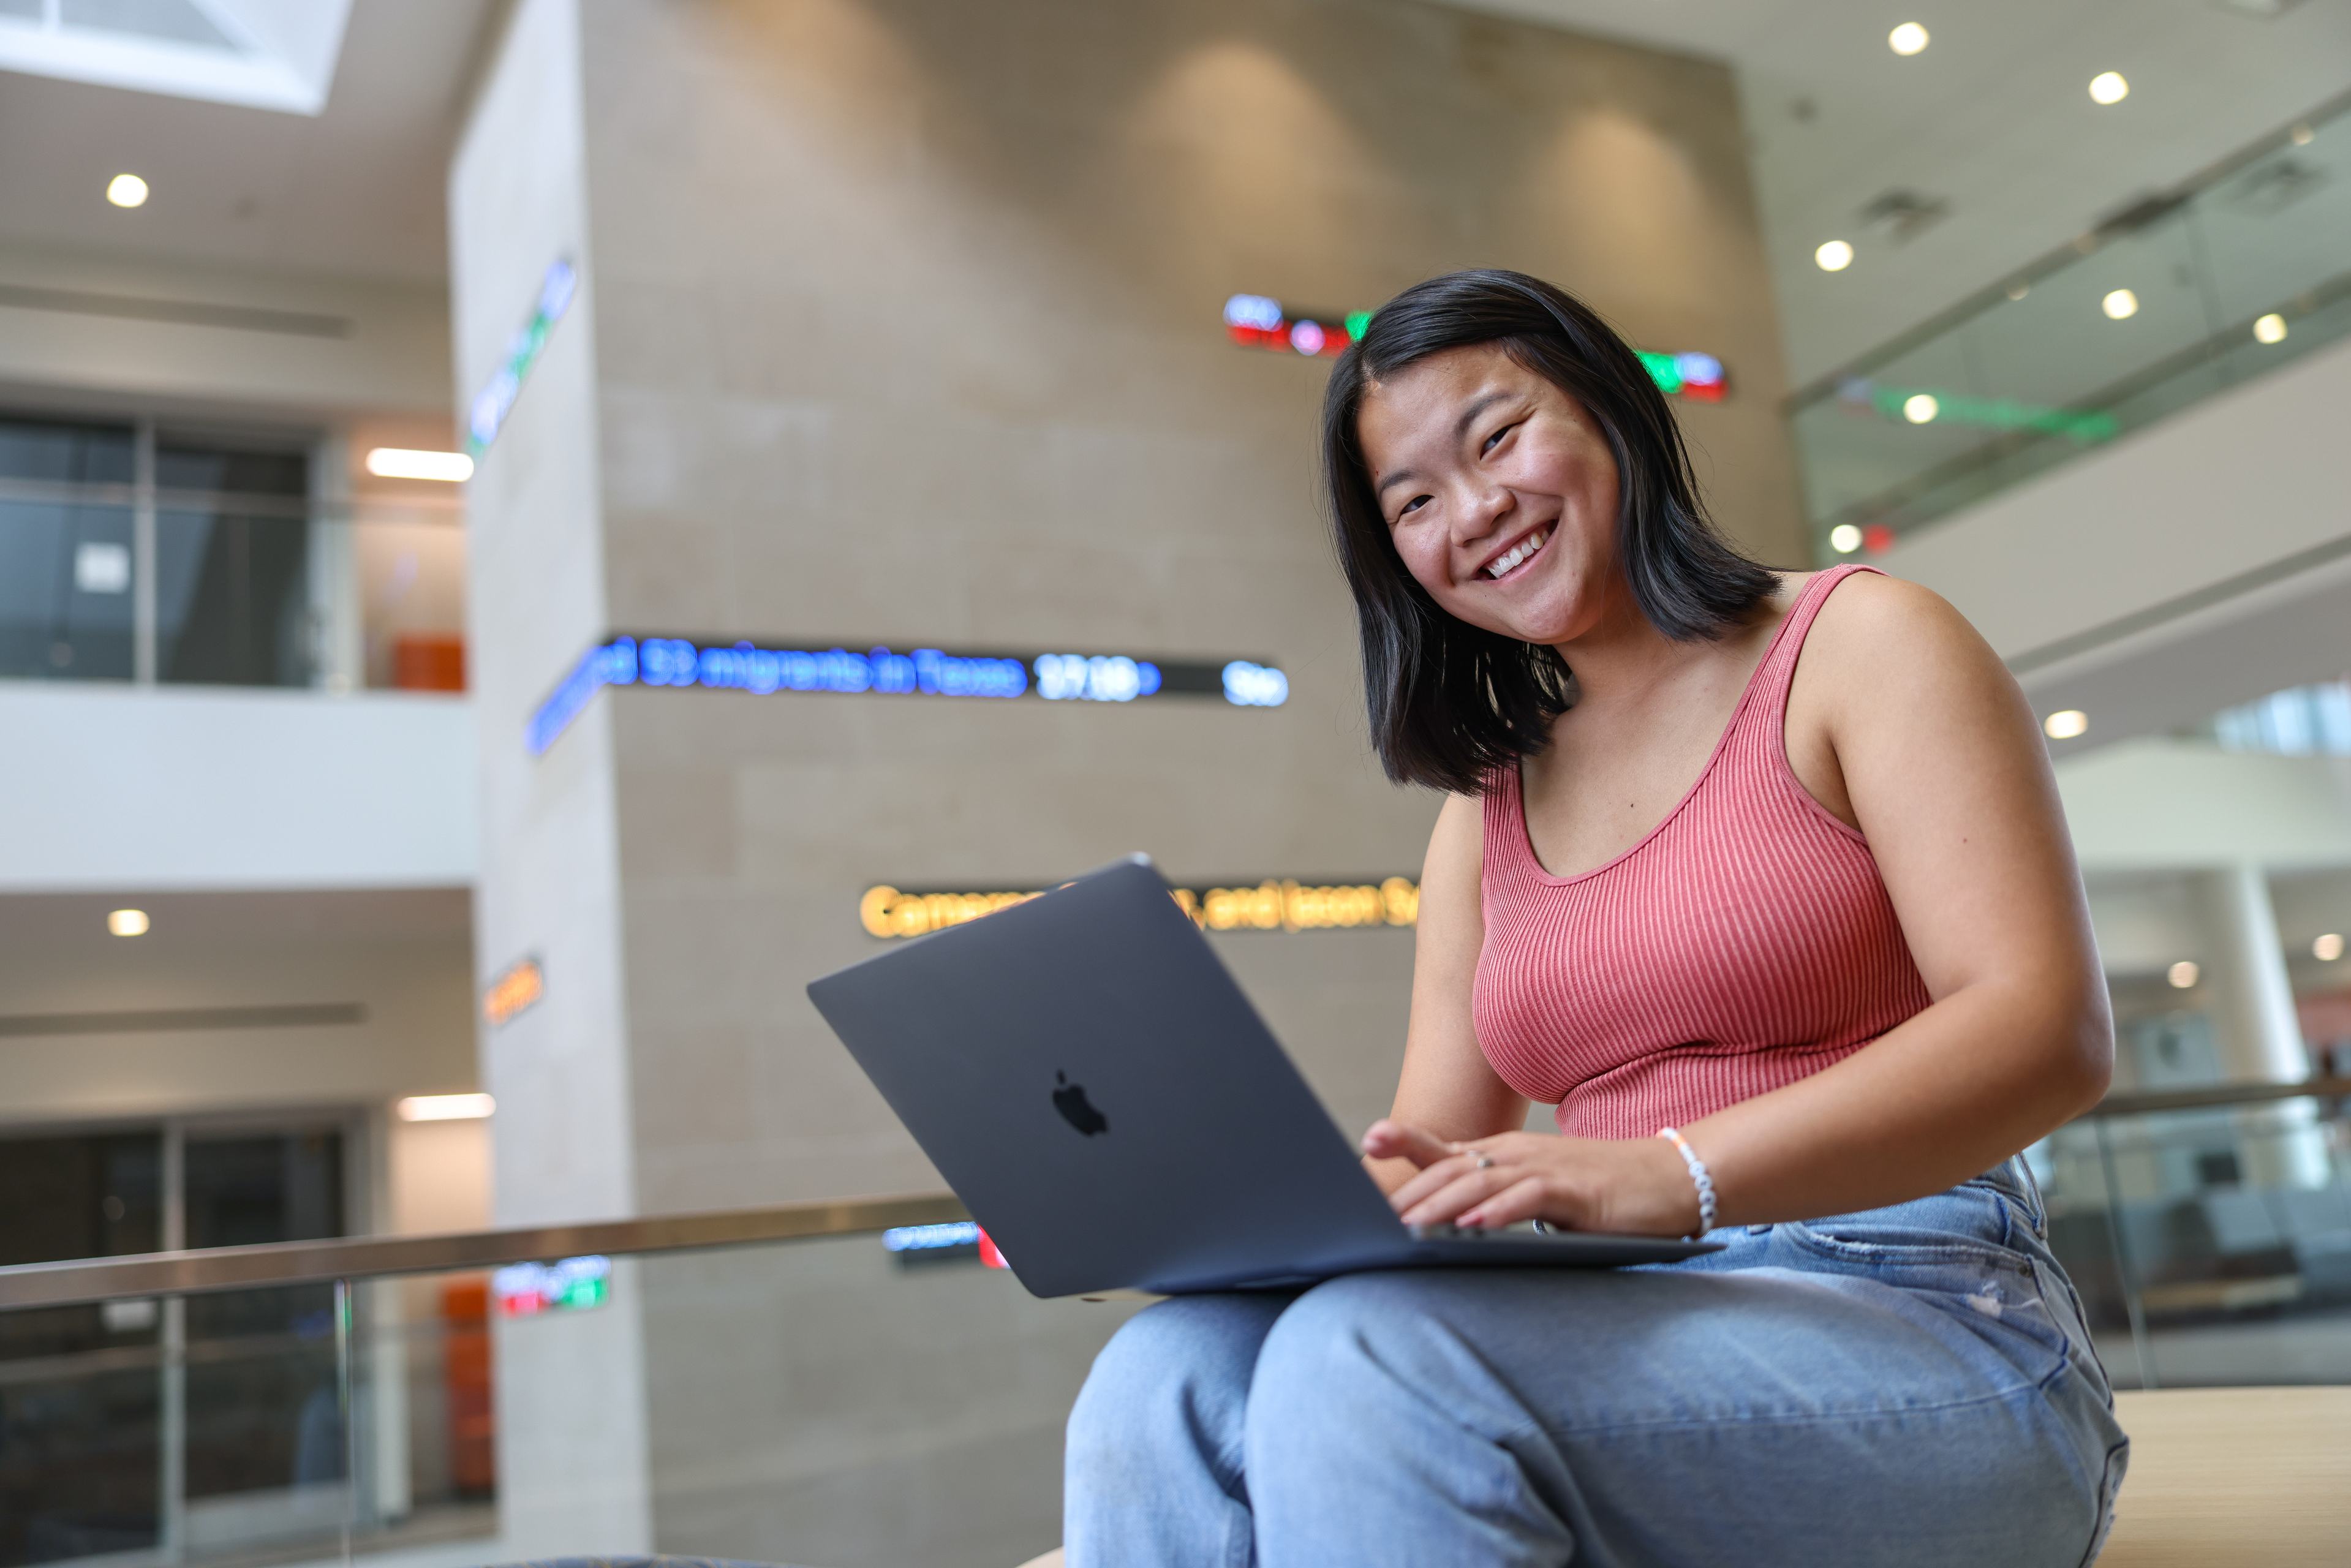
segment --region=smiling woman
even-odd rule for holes
[[[1733,549],[1706,517],[1673,413],[1637,354],[1589,308],[1554,287],[1514,272],[1476,271],[1450,274],[1408,289],[1374,316],[1355,356],[1334,371],[1322,413],[1323,458],[1343,566],[1357,601],[1372,739],[1391,779],[1472,794],[1499,763],[1541,747],[1552,723],[1571,704],[1571,676],[1544,618],[1549,599],[1540,588],[1505,595],[1466,581],[1440,595],[1407,563],[1411,553],[1445,549],[1447,517],[1481,499],[1434,483],[1445,453],[1482,418],[1494,443],[1520,442],[1514,465],[1554,465],[1563,476],[1558,505],[1488,546],[1464,575],[1517,582],[1543,550],[1573,559],[1544,575],[1550,581],[1617,559],[1645,616],[1669,638],[1715,639],[1774,591],[1774,575]],[[1469,349],[1405,405],[1368,396],[1397,370]],[[1371,428],[1416,432],[1426,450],[1374,476],[1364,456]],[[1524,414],[1541,411],[1541,450],[1523,430]],[[1432,423],[1429,405],[1449,400],[1455,417]],[[1481,381],[1463,402],[1463,381]]]
[[[1066,1537],[1071,1563],[1708,1563],[2073,1568],[2095,1557],[2128,1451],[2021,1151],[2105,1090],[2113,1044],[2100,970],[2036,716],[1984,641],[1934,594],[1862,567],[1778,574],[1740,556],[1708,523],[1670,412],[1632,350],[1582,303],[1532,277],[1479,271],[1432,279],[1384,306],[1333,366],[1322,434],[1340,551],[1357,604],[1373,739],[1392,779],[1445,789],[1418,890],[1411,1009],[1394,1109],[1364,1136],[1366,1168],[1405,1223],[1480,1234],[1526,1222],[1594,1233],[1705,1236],[1703,1256],[1622,1274],[1552,1270],[1356,1273],[1285,1295],[1180,1296],[1131,1320],[1101,1355],[1069,1425]],[[1524,1129],[1531,1103],[1553,1105],[1558,1136]]]

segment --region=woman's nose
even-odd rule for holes
[[[1507,488],[1497,486],[1474,491],[1465,496],[1463,504],[1455,514],[1461,520],[1455,536],[1459,543],[1472,544],[1485,540],[1499,527],[1513,507],[1513,497]]]

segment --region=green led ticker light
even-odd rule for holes
[[[1243,346],[1311,357],[1336,357],[1362,339],[1375,312],[1359,309],[1339,316],[1294,308],[1265,295],[1234,295],[1226,301],[1224,319],[1229,340]],[[1664,395],[1693,402],[1721,402],[1729,392],[1727,372],[1719,358],[1704,352],[1661,353],[1635,350],[1645,368]]]
[[[1882,386],[1865,378],[1852,378],[1839,386],[1839,400],[1852,409],[1872,411],[1896,423],[1920,425],[1947,423],[2001,432],[2024,430],[2066,439],[2080,446],[2109,440],[2119,433],[2119,422],[2110,413],[2030,404],[2008,399],[1986,399],[1928,389]]]

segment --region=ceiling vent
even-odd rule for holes
[[[308,115],[323,110],[342,41],[350,0],[0,0],[0,69],[134,90]]]
[[[2304,0],[2212,0],[2221,9],[2241,15],[2263,19],[2273,19],[2299,6]]]
[[[2271,215],[2299,202],[2327,183],[2327,174],[2323,169],[2288,155],[2264,162],[2231,184],[2223,199],[2228,205],[2262,216]]]
[[[1949,215],[1950,207],[1945,199],[1907,188],[1893,188],[1873,198],[1858,210],[1858,219],[1873,234],[1896,246],[1906,244]]]

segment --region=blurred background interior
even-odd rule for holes
[[[308,1241],[266,1289],[90,1270],[0,1272],[0,1563],[264,1564],[368,1554],[401,1568],[647,1548],[837,1565],[1015,1561],[1056,1539],[1061,1422],[1092,1353],[1129,1308],[1031,1301],[1002,1273],[801,995],[809,977],[1133,849],[1152,851],[1343,1124],[1384,1112],[1400,1052],[1417,866],[1435,801],[1385,786],[1364,750],[1350,611],[1316,512],[1311,422],[1331,354],[1400,286],[1458,265],[1514,266],[1582,294],[1650,356],[1729,531],[1787,569],[1865,559],[1951,598],[2011,665],[2043,719],[2087,884],[2118,1026],[2112,1098],[2031,1152],[2117,1384],[2141,1388],[2351,1381],[2351,0],[0,0],[0,1266]],[[506,1242],[393,1256],[360,1239],[494,1229]]]

